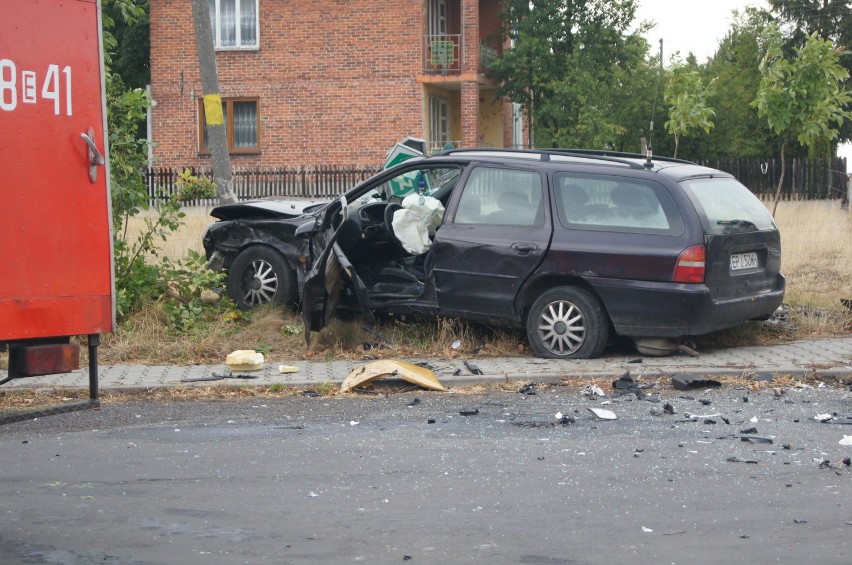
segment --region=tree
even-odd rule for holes
[[[755,99],[760,81],[759,63],[763,54],[758,40],[763,30],[770,22],[770,14],[753,8],[747,8],[744,12],[736,15],[730,29],[714,54],[702,69],[705,80],[715,79],[715,87],[708,97],[708,105],[716,110],[713,132],[701,142],[701,157],[706,158],[719,158],[735,156],[739,158],[764,158],[768,155],[777,154],[781,144],[751,103]],[[686,153],[690,148],[687,144],[684,148]]]
[[[604,0],[506,0],[502,17],[505,32],[514,45],[493,63],[491,75],[500,82],[498,94],[520,104],[529,116],[535,144],[540,146],[596,147],[613,146],[622,142],[626,129],[617,119],[620,105],[624,100],[624,84],[633,77],[636,69],[644,65],[648,46],[639,34],[645,29],[632,30],[636,7],[635,0],[616,2]]]
[[[111,71],[118,74],[129,88],[144,89],[150,82],[150,45],[149,0],[137,0],[133,2],[108,0],[103,3],[104,21],[109,30],[113,43],[110,47]]]
[[[781,153],[781,174],[776,192],[773,214],[776,210],[780,197],[785,169],[785,151],[787,143],[792,139],[796,139],[811,150],[836,138],[845,119],[852,118],[852,113],[845,109],[852,100],[852,96],[842,84],[850,75],[841,65],[839,60],[844,51],[837,49],[831,41],[818,38],[815,33],[808,36],[803,46],[795,48],[794,58],[788,59],[784,56],[782,37],[777,27],[767,28],[764,38],[767,50],[760,64],[761,81],[754,104],[771,129],[782,138]]]
[[[832,41],[835,45],[847,50],[852,49],[852,4],[847,0],[768,0],[771,7],[771,11],[783,26],[782,30],[787,37],[786,48],[787,52],[792,52],[792,46],[804,44],[808,35],[815,34],[820,38]],[[837,141],[852,141],[852,119],[840,127]],[[840,61],[848,73],[852,74],[852,56],[847,56]],[[852,79],[847,78],[845,82],[847,89],[852,88]]]
[[[705,85],[697,66],[694,62],[685,65],[678,62],[673,67],[665,90],[664,99],[669,108],[669,119],[665,123],[666,130],[673,135],[675,140],[674,157],[676,157],[681,136],[685,136],[692,130],[700,128],[707,134],[714,125],[711,119],[715,115],[715,111],[708,105],[707,99],[713,91],[715,79]]]

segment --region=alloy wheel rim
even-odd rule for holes
[[[538,334],[541,341],[548,350],[559,355],[567,355],[575,352],[583,345],[586,335],[586,325],[582,314],[575,304],[568,301],[559,300],[550,303],[542,311],[539,317]]]
[[[255,260],[251,264],[246,274],[243,301],[250,306],[256,306],[267,303],[272,301],[278,289],[278,278],[271,264],[263,260]]]

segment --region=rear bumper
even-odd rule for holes
[[[779,274],[772,289],[734,299],[714,300],[709,288],[704,285],[671,283],[655,283],[606,279],[589,279],[588,281],[599,294],[610,316],[615,330],[619,335],[632,336],[674,337],[704,334],[732,327],[749,320],[768,317],[782,304],[786,280]]]

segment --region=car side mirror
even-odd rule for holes
[[[313,221],[309,221],[297,227],[295,231],[295,238],[300,239],[309,238],[317,233],[317,222],[315,218]]]

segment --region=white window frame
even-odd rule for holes
[[[430,141],[433,148],[442,148],[444,144],[450,140],[450,112],[448,100],[442,96],[429,96],[429,127]]]
[[[260,42],[259,7],[259,0],[235,0],[235,46],[223,46],[221,42],[221,32],[220,17],[221,9],[220,4],[221,0],[209,0],[213,5],[214,11],[211,15],[212,29],[215,51],[235,51],[246,50],[255,51],[259,49]],[[242,6],[253,3],[255,8],[255,43],[250,45],[242,45],[241,30],[241,20]]]
[[[430,0],[429,9],[429,34],[432,36],[443,36],[447,35],[447,7],[446,0]]]

